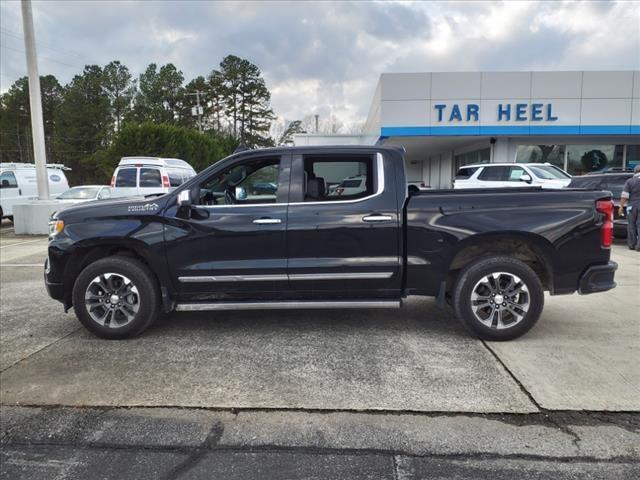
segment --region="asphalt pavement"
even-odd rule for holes
[[[2,475],[7,478],[99,478],[448,478],[517,478],[631,478],[636,475],[640,448],[640,316],[640,255],[616,243],[612,258],[619,263],[618,288],[610,292],[586,296],[547,297],[543,316],[532,332],[513,342],[484,342],[470,338],[447,309],[439,309],[433,300],[412,298],[401,311],[320,311],[177,313],[163,317],[141,337],[126,341],[103,341],[92,336],[43,291],[42,265],[46,256],[46,238],[13,236],[10,224],[0,226],[0,391],[2,430]]]

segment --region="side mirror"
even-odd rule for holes
[[[531,183],[532,181],[532,179],[530,175],[526,174],[522,174],[519,178],[519,180],[527,183]]]
[[[188,190],[184,190],[179,193],[177,199],[177,203],[178,207],[191,207],[192,204],[191,199],[191,194],[190,190],[186,189]]]
[[[243,187],[235,187],[235,196],[236,200],[246,200],[247,196],[247,193],[245,188]]]

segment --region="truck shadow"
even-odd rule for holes
[[[375,330],[380,331],[428,334],[458,337],[469,337],[449,308],[439,308],[433,299],[410,298],[400,310],[388,309],[338,309],[316,310],[312,309],[288,310],[263,310],[204,312],[175,312],[162,316],[144,335],[172,336],[190,332],[199,331],[206,335],[237,330],[246,330],[249,335],[252,331],[262,334],[266,332],[278,330],[292,330],[308,334],[314,332],[321,334],[328,331],[363,332]]]

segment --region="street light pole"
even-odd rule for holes
[[[43,119],[40,84],[37,62],[37,58],[32,13],[31,0],[22,0],[22,12],[24,36],[27,63],[31,121],[33,143],[38,195],[40,200],[49,200],[49,188],[46,164],[46,156]]]

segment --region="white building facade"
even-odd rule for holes
[[[401,145],[406,149],[408,180],[439,188],[449,188],[459,166],[482,162],[548,162],[563,168],[573,175],[580,175],[590,172],[628,169],[640,163],[640,71],[575,71],[571,72],[490,72],[382,74],[376,88],[370,111],[361,135],[295,135],[295,145],[348,144],[368,144]]]

